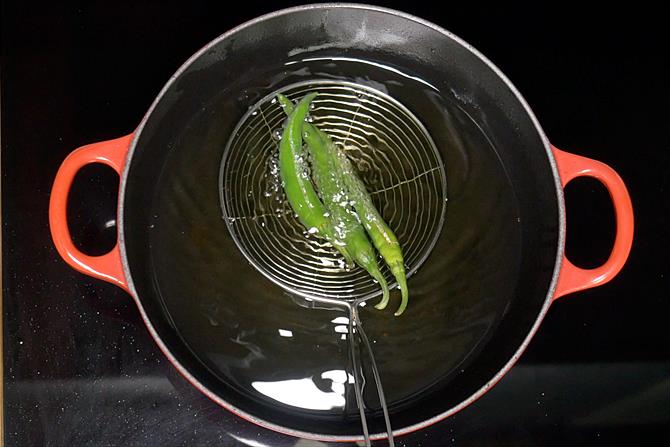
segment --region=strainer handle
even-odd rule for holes
[[[49,213],[49,222],[52,238],[59,253],[66,263],[76,270],[87,275],[110,282],[128,291],[127,282],[123,271],[118,240],[114,248],[109,252],[100,256],[92,256],[82,253],[73,243],[67,221],[67,206],[69,193],[74,179],[78,171],[86,165],[93,163],[101,163],[111,167],[120,175],[123,170],[133,134],[119,138],[83,146],[70,153],[62,163],[56,175],[50,196]]]
[[[634,217],[631,199],[624,183],[620,176],[610,167],[605,164],[595,160],[562,151],[552,146],[563,188],[573,179],[579,177],[591,177],[599,181],[605,186],[609,193],[614,207],[616,223],[616,230],[613,248],[608,260],[601,266],[593,269],[583,269],[576,266],[564,255],[560,274],[554,298],[558,298],[571,293],[605,284],[617,275],[622,268],[628,258],[632,245],[634,229]]]

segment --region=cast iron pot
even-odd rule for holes
[[[58,171],[51,194],[49,216],[53,241],[63,259],[77,271],[118,285],[132,296],[151,335],[170,362],[192,385],[224,408],[263,427],[300,437],[324,440],[360,440],[360,421],[315,416],[311,413],[283,411],[229,384],[205,358],[203,345],[217,341],[189,309],[215,295],[243,293],[242,302],[257,293],[270,303],[280,292],[247,264],[230,241],[221,217],[218,177],[224,143],[249,107],[281,86],[310,79],[314,73],[284,71],[287,59],[343,56],[375,62],[424,80],[461,109],[487,137],[514,198],[514,212],[480,205],[497,203],[498,188],[488,185],[486,172],[478,172],[480,155],[475,147],[441,144],[438,123],[425,123],[445,161],[449,198],[442,240],[409,283],[414,295],[405,316],[383,322],[398,333],[423,311],[440,318],[432,323],[431,333],[439,335],[442,327],[458,327],[459,321],[452,315],[479,302],[491,303],[500,312],[481,339],[449,367],[455,371],[411,404],[390,405],[394,435],[406,434],[448,417],[478,399],[512,367],[528,344],[555,298],[606,283],[620,271],[630,251],[633,234],[633,209],[624,183],[612,169],[602,163],[561,151],[551,146],[527,103],[500,70],[464,41],[436,25],[404,13],[372,6],[345,4],[318,4],[288,9],[261,16],[222,35],[194,54],[168,81],[133,134],[82,147],[69,154]],[[112,251],[102,256],[89,256],[74,247],[65,217],[70,187],[77,172],[90,162],[109,165],[121,176],[118,207],[118,243]],[[589,271],[574,266],[564,255],[566,220],[562,187],[578,176],[594,177],[605,185],[615,206],[616,234],[611,255],[605,264]],[[458,275],[458,279],[442,281],[422,300],[427,277]],[[383,421],[377,412],[368,421],[376,439],[384,436]],[[346,68],[333,63],[322,70],[332,69],[347,79]],[[241,319],[250,314],[238,309],[238,314],[221,317]],[[264,318],[263,306],[256,303],[257,318]],[[399,98],[411,110],[413,98]],[[444,257],[451,264],[436,273]],[[207,280],[228,273],[226,280]],[[459,346],[445,338],[444,346]],[[501,215],[515,218],[499,222]]]

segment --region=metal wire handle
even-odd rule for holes
[[[354,334],[356,331],[362,341],[369,358],[373,372],[373,376],[380,404],[384,417],[388,443],[390,447],[394,447],[394,437],[382,384],[379,373],[371,346],[363,328],[362,321],[358,314],[357,305],[349,306],[350,315],[349,324],[349,340],[350,354],[352,357],[352,365],[356,398],[359,411],[366,444],[366,446],[371,446],[370,439],[362,396],[362,391],[357,373],[359,366],[357,360]]]

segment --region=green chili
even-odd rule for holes
[[[302,135],[303,127],[311,102],[317,93],[313,93],[305,96],[290,114],[280,142],[279,161],[280,176],[288,202],[296,214],[299,220],[307,229],[309,233],[314,233],[323,237],[336,247],[345,258],[347,263],[351,263],[351,256],[344,242],[337,239],[335,232],[325,208],[314,189],[307,171],[307,165],[302,146]]]
[[[338,240],[344,241],[346,247],[355,262],[364,269],[380,284],[383,293],[382,302],[386,303],[389,299],[389,293],[388,286],[377,264],[377,255],[357,217],[350,203],[342,173],[338,168],[337,150],[328,136],[309,123],[305,123],[303,127],[303,136],[307,144],[312,160],[312,171],[314,179],[322,200],[329,213]],[[294,107],[291,101],[283,95],[277,95],[278,100],[288,115],[292,116],[294,112]]]
[[[394,315],[398,316],[402,314],[408,305],[408,292],[403,255],[397,238],[385,222],[374,205],[363,183],[359,178],[348,157],[343,151],[338,150],[337,155],[339,162],[339,170],[342,174],[351,200],[361,221],[373,243],[389,267],[401,290],[401,303]],[[374,307],[384,309],[389,301],[383,301]]]

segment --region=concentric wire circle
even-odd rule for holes
[[[424,126],[407,108],[389,96],[375,89],[354,83],[328,80],[317,80],[290,85],[266,97],[250,108],[233,131],[224,151],[220,171],[220,196],[223,215],[233,239],[248,261],[266,277],[288,291],[310,299],[319,298],[357,300],[371,298],[381,293],[379,287],[362,268],[347,269],[341,256],[328,242],[307,233],[295,216],[284,196],[278,169],[278,146],[286,116],[275,98],[276,93],[282,93],[295,102],[311,91],[319,92],[310,113],[313,124],[326,132],[351,159],[381,215],[396,235],[402,248],[408,276],[415,272],[429,255],[442,229],[446,206],[446,181],[444,165],[437,149]],[[390,285],[395,285],[392,275],[380,257],[379,264]]]

